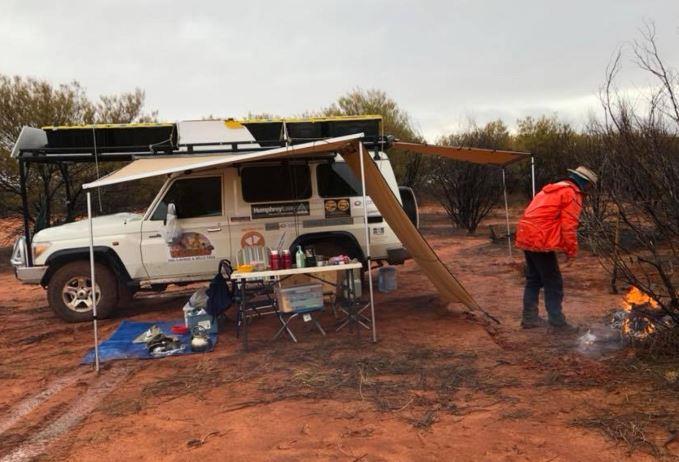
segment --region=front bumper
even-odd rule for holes
[[[26,284],[40,284],[48,268],[47,266],[28,266],[28,248],[25,237],[20,237],[15,243],[12,252],[10,260],[11,265],[14,267],[16,278]]]
[[[49,266],[35,266],[31,267],[23,266],[19,266],[15,268],[15,275],[18,280],[25,284],[40,284]]]

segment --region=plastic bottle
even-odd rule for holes
[[[298,246],[298,249],[295,255],[296,262],[296,266],[297,268],[301,268],[305,267],[305,258],[306,258],[305,254],[302,249],[301,246]]]

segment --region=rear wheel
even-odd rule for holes
[[[55,271],[48,284],[47,292],[49,305],[58,316],[69,322],[80,322],[92,320],[92,287],[90,273],[90,265],[88,261],[75,261],[67,263]],[[97,304],[97,313],[99,318],[108,317],[115,308],[118,302],[117,283],[116,277],[108,267],[97,262],[95,266],[96,276],[96,284],[95,289]]]

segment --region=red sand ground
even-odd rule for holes
[[[453,231],[439,210],[427,209],[423,229],[431,244],[484,308],[498,317],[503,324],[489,329],[459,308],[452,312],[441,305],[432,287],[412,261],[399,268],[399,291],[376,295],[379,344],[371,345],[365,332],[359,339],[345,331],[322,337],[297,325],[301,343],[267,340],[277,326],[274,318],[258,320],[252,326],[252,351],[243,355],[231,329],[222,332],[214,353],[148,361],[121,361],[107,364],[98,379],[87,366],[77,365],[93,341],[90,324],[64,324],[48,310],[43,289],[19,285],[5,264],[0,279],[0,460],[251,460],[427,461],[431,460],[550,461],[583,460],[600,461],[651,460],[654,446],[660,458],[673,458],[679,451],[676,441],[662,447],[676,424],[677,388],[661,378],[671,365],[659,368],[634,360],[629,351],[619,351],[601,359],[577,353],[573,337],[551,336],[544,328],[524,332],[518,326],[522,288],[521,254],[509,260],[505,246],[490,244],[484,232],[472,237]],[[585,254],[564,272],[566,291],[565,311],[571,321],[585,326],[596,322],[619,303],[620,296],[608,294],[607,278],[594,257]],[[134,306],[101,323],[101,335],[107,337],[123,318],[140,320],[177,319],[190,291],[182,290],[139,299]],[[335,360],[354,356],[361,361],[349,385],[338,385],[343,369]],[[585,428],[574,420],[616,416],[608,426]],[[435,382],[437,372],[452,370],[451,381]],[[603,433],[625,435],[634,448]],[[321,320],[328,327],[334,322],[329,312]],[[399,364],[408,364],[416,370],[398,371]],[[389,358],[389,373],[383,374],[384,358]]]

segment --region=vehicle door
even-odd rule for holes
[[[208,278],[217,272],[219,260],[230,256],[230,247],[228,221],[225,214],[224,199],[223,174],[218,173],[194,175],[176,178],[165,189],[163,196],[157,202],[154,210],[142,224],[141,250],[143,263],[150,279],[176,278],[195,279],[203,277]],[[178,230],[173,241],[168,243],[167,211],[169,203],[175,204]]]

